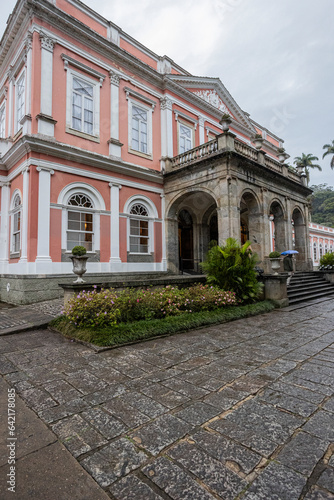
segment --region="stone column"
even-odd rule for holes
[[[40,112],[37,116],[38,122],[38,132],[45,135],[54,136],[54,127],[56,122],[52,116],[52,92],[53,70],[53,56],[54,40],[53,40],[43,33],[40,34],[41,48],[41,85],[40,108]]]
[[[121,263],[120,255],[119,240],[119,193],[121,186],[113,183],[109,183],[110,189],[110,212],[111,210],[110,221],[110,264],[116,264]]]
[[[51,184],[51,175],[55,174],[52,169],[45,167],[37,167],[37,171],[39,172],[38,206],[38,226],[37,249],[37,256],[35,262],[38,263],[51,263],[52,261],[50,255],[50,206]]]
[[[0,184],[1,190],[1,213],[0,236],[0,268],[1,272],[6,272],[6,264],[8,264],[9,248],[9,216],[10,194],[10,182],[5,182]]]
[[[23,177],[22,210],[22,214],[21,237],[21,256],[19,262],[27,263],[27,256],[28,234],[28,207],[29,185],[29,167],[25,167],[22,172]]]
[[[119,86],[120,78],[117,74],[112,71],[109,72],[110,82],[110,97],[111,101],[110,120],[110,129],[109,150],[109,155],[121,158],[121,148],[123,144],[119,142]]]
[[[162,247],[162,268],[165,272],[167,269],[166,246],[166,234],[165,215],[166,217],[165,210],[165,195],[162,194],[160,195],[161,199],[161,208],[162,228],[162,232],[161,230],[162,238],[162,243],[161,241]]]
[[[179,274],[179,249],[178,228],[178,224],[177,215],[173,216],[175,217],[170,217],[166,218],[166,225],[167,229],[166,234],[166,239],[168,266],[168,270],[175,274]]]
[[[291,200],[288,196],[287,198],[286,196],[285,201],[287,218],[286,223],[286,236],[287,246],[286,250],[291,249],[292,251],[293,247],[293,236],[292,232],[293,230],[292,221],[291,204]]]

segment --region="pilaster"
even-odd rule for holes
[[[119,230],[119,192],[122,186],[113,183],[109,183],[110,189],[110,209],[111,213],[110,218],[110,264],[116,264],[121,263],[120,255]]]
[[[35,262],[38,263],[51,263],[50,250],[50,207],[51,185],[51,175],[55,174],[52,169],[45,167],[38,167],[36,169],[39,173],[38,205],[38,225],[37,248],[37,256]],[[42,269],[38,270],[42,272]]]
[[[40,33],[41,51],[41,85],[40,108],[40,112],[37,116],[38,124],[38,133],[50,136],[54,136],[54,126],[56,122],[52,116],[52,93],[53,71],[53,56],[54,40],[43,33]]]
[[[122,145],[119,140],[119,88],[120,78],[117,74],[112,71],[109,72],[110,82],[110,90],[111,106],[110,115],[111,119],[110,124],[110,131],[109,150],[109,155],[121,158],[121,149]]]
[[[167,242],[166,241],[166,234],[165,213],[165,196],[164,194],[160,194],[161,202],[162,232],[162,240],[161,245],[162,243],[162,260],[163,270],[167,270],[166,246]]]
[[[22,172],[23,177],[22,210],[22,214],[21,237],[21,254],[19,262],[22,263],[26,263],[27,261],[28,234],[28,207],[29,185],[29,167],[25,167]]]
[[[1,191],[1,211],[0,234],[0,271],[5,273],[5,268],[8,263],[9,249],[9,216],[10,194],[10,182],[0,183]]]

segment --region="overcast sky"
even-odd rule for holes
[[[85,0],[86,4],[119,26],[126,32],[159,55],[165,54],[194,75],[219,77],[241,108],[249,113],[252,118],[284,139],[287,152],[291,155],[290,162],[302,153],[318,156],[322,171],[313,170],[311,174],[311,184],[325,183],[334,186],[334,170],[329,169],[330,157],[322,158],[324,144],[329,143],[334,139],[333,85],[334,67],[334,0],[328,0],[237,0],[168,0]],[[1,1],[0,33],[4,32],[6,20],[15,4],[15,0]]]

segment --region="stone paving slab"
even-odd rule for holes
[[[58,444],[66,455],[70,449],[79,471],[93,477],[101,497],[92,494],[91,499],[108,497],[119,500],[147,500],[172,499],[295,500],[333,499],[334,439],[334,301],[325,301],[307,307],[276,311],[260,316],[103,352],[96,353],[87,346],[71,342],[58,334],[44,329],[0,337],[0,374],[15,390],[23,408],[27,405],[35,412],[34,418],[45,428],[45,421],[52,437],[49,447],[59,457]],[[43,451],[40,460],[46,460],[47,456]],[[21,470],[30,470],[25,464]]]

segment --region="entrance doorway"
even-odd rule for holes
[[[179,267],[181,271],[186,270],[194,270],[194,263],[193,240],[193,221],[190,213],[184,209],[179,212],[178,218],[178,225],[179,247]]]

